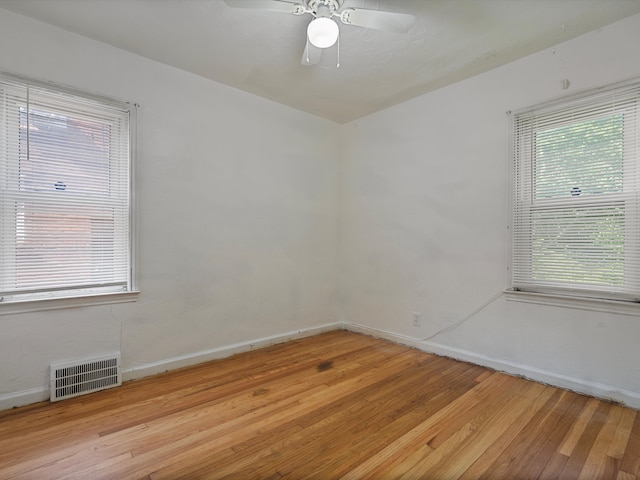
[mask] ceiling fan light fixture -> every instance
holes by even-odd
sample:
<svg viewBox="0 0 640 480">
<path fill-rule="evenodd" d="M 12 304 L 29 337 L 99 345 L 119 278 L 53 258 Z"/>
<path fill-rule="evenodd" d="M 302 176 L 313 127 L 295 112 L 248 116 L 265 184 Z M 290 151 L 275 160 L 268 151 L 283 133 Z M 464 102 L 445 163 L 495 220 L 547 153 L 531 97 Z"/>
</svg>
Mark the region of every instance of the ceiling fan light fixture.
<svg viewBox="0 0 640 480">
<path fill-rule="evenodd" d="M 339 28 L 335 21 L 327 17 L 319 17 L 311 21 L 307 30 L 308 38 L 311 44 L 318 48 L 329 48 L 335 44 L 339 35 Z"/>
</svg>

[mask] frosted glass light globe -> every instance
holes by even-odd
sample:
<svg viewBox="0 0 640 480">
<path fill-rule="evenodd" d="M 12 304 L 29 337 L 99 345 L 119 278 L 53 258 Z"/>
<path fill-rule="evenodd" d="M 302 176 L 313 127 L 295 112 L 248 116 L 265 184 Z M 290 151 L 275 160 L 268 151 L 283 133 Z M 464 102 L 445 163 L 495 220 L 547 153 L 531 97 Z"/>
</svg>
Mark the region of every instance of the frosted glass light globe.
<svg viewBox="0 0 640 480">
<path fill-rule="evenodd" d="M 332 19 L 325 17 L 320 17 L 313 20 L 308 26 L 307 32 L 308 34 L 308 38 L 312 45 L 318 48 L 328 48 L 334 45 L 338 39 L 339 31 L 338 25 Z"/>
</svg>

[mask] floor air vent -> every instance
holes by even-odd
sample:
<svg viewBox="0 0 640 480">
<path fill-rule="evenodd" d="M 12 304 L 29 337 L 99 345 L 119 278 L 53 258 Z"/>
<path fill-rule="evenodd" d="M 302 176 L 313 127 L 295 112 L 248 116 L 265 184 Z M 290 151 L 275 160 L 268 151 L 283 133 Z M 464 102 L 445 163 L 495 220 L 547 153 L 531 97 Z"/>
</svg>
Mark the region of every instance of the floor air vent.
<svg viewBox="0 0 640 480">
<path fill-rule="evenodd" d="M 111 355 L 87 359 L 70 363 L 57 363 L 51 365 L 50 392 L 50 400 L 53 402 L 121 385 L 120 353 Z"/>
</svg>

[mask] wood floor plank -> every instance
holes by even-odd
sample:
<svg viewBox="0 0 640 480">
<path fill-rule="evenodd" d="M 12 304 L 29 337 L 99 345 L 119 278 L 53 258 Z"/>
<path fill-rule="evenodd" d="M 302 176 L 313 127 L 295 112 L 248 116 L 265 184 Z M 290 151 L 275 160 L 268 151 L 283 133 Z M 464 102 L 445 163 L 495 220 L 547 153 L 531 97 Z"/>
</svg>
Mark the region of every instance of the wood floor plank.
<svg viewBox="0 0 640 480">
<path fill-rule="evenodd" d="M 574 449 L 561 474 L 563 478 L 578 478 L 585 465 L 585 463 L 600 432 L 605 425 L 611 409 L 613 405 L 606 402 L 600 401 L 599 404 Z"/>
<path fill-rule="evenodd" d="M 578 419 L 567 434 L 560 447 L 557 451 L 568 458 L 572 453 L 580 438 L 600 403 L 597 399 L 591 397 L 588 401 Z"/>
<path fill-rule="evenodd" d="M 614 478 L 618 470 L 617 464 L 618 460 L 608 455 L 608 450 L 612 442 L 625 409 L 616 405 L 612 405 L 609 414 L 592 447 L 590 452 L 583 465 L 578 478 L 581 480 L 589 480 L 593 478 Z"/>
<path fill-rule="evenodd" d="M 625 407 L 622 412 L 622 415 L 613 438 L 606 453 L 611 457 L 622 460 L 628 445 L 636 414 L 636 412 Z"/>
<path fill-rule="evenodd" d="M 466 480 L 470 480 L 479 478 L 484 475 L 489 475 L 492 471 L 493 466 L 497 461 L 506 449 L 510 447 L 517 442 L 516 438 L 520 436 L 522 431 L 531 421 L 545 405 L 555 391 L 555 389 L 538 384 L 534 384 L 530 390 L 530 393 L 523 395 L 522 401 L 524 402 L 525 406 L 523 413 L 499 436 L 489 441 L 488 447 L 480 458 L 475 461 L 464 473 L 460 478 Z"/>
<path fill-rule="evenodd" d="M 374 475 L 381 475 L 380 466 L 389 466 L 390 462 L 402 462 L 415 450 L 426 444 L 445 427 L 446 429 L 446 420 L 451 417 L 458 408 L 465 408 L 468 403 L 476 401 L 495 383 L 503 379 L 497 374 L 485 381 L 466 391 L 452 400 L 444 397 L 444 403 L 439 404 L 436 410 L 429 412 L 425 411 L 416 425 L 376 454 L 363 462 L 350 472 L 345 473 L 344 477 L 349 479 L 362 478 L 374 472 Z M 430 447 L 426 451 L 434 450 Z"/>
<path fill-rule="evenodd" d="M 3 480 L 28 479 L 220 479 L 392 479 L 405 478 L 464 479 L 563 478 L 637 480 L 640 466 L 640 418 L 634 410 L 358 334 L 334 331 L 127 383 L 121 387 L 52 404 L 42 403 L 0 413 L 0 476 Z"/>
<path fill-rule="evenodd" d="M 616 480 L 636 480 L 637 478 L 636 476 L 628 473 L 627 472 L 619 471 L 616 477 L 615 476 Z"/>
<path fill-rule="evenodd" d="M 458 428 L 443 442 L 437 446 L 430 442 L 428 444 L 433 450 L 429 455 L 422 458 L 399 478 L 406 480 L 418 478 L 443 478 L 446 474 L 447 478 L 458 478 L 473 462 L 473 458 L 465 458 L 464 448 L 480 429 L 486 426 L 487 422 L 492 419 L 498 410 L 495 405 L 489 404 L 469 422 Z"/>
<path fill-rule="evenodd" d="M 542 472 L 568 431 L 574 419 L 566 414 L 574 408 L 573 403 L 585 405 L 587 398 L 568 392 L 557 390 L 516 437 L 508 448 L 503 451 L 494 464 L 481 478 L 491 479 L 498 478 L 510 478 L 510 471 L 517 471 L 525 478 L 537 478 Z"/>
<path fill-rule="evenodd" d="M 640 414 L 636 413 L 634 422 L 623 458 L 620 466 L 620 470 L 635 476 L 640 476 Z"/>
<path fill-rule="evenodd" d="M 569 457 L 563 454 L 557 452 L 552 454 L 537 480 L 553 480 L 562 479 L 561 475 L 565 467 Z"/>
<path fill-rule="evenodd" d="M 441 459 L 432 468 L 425 471 L 425 475 L 429 478 L 459 478 L 488 450 L 494 439 L 499 438 L 526 412 L 528 401 L 516 393 L 516 388 L 504 394 L 500 401 L 494 404 L 498 407 L 494 410 L 487 408 L 482 412 L 482 416 L 490 416 L 480 423 L 474 420 L 469 426 L 472 430 L 471 434 L 462 442 L 454 447 L 449 453 L 442 452 Z"/>
</svg>

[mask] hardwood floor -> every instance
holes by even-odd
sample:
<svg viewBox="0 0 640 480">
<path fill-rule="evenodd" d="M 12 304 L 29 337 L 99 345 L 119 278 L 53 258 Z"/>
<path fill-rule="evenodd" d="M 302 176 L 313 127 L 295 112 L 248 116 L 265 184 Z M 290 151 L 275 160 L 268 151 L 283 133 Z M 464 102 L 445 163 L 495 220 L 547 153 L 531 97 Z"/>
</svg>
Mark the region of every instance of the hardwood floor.
<svg viewBox="0 0 640 480">
<path fill-rule="evenodd" d="M 265 479 L 287 478 L 294 479 L 420 479 L 637 479 L 640 473 L 640 415 L 634 410 L 353 333 L 336 331 L 124 384 L 122 387 L 56 403 L 42 403 L 0 413 L 0 478 L 59 479 L 197 479 L 214 478 Z"/>
</svg>

